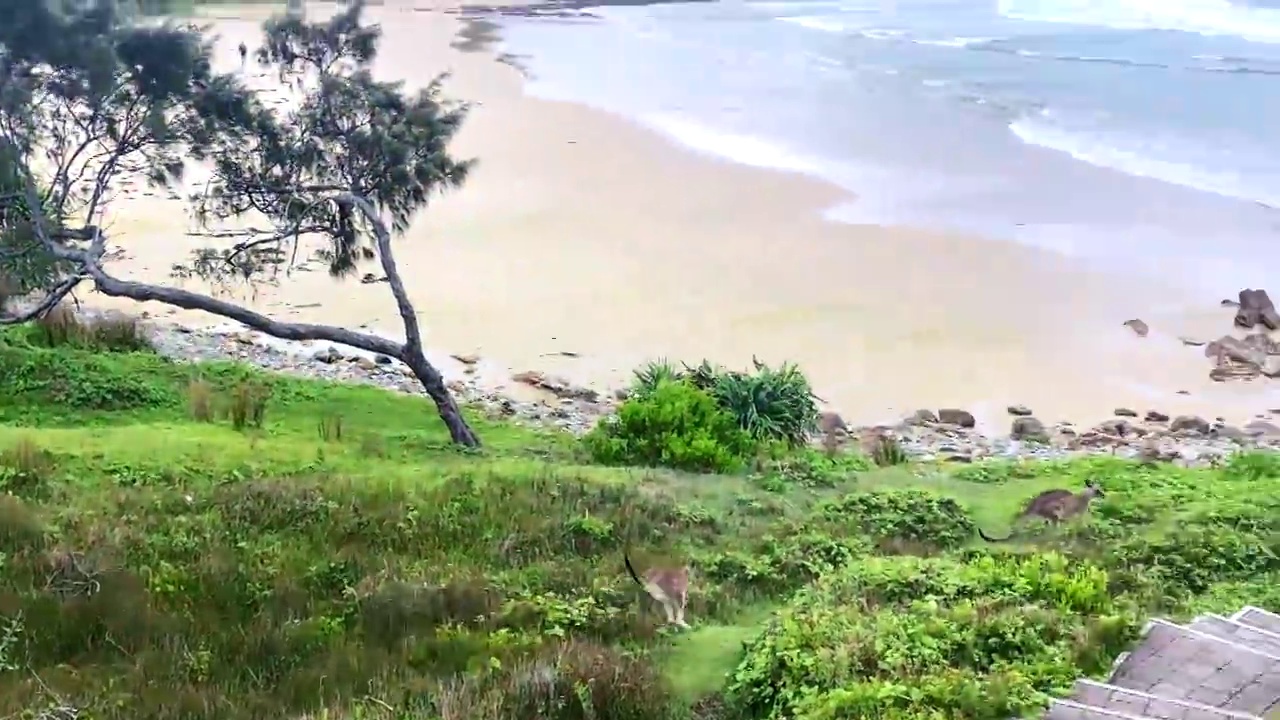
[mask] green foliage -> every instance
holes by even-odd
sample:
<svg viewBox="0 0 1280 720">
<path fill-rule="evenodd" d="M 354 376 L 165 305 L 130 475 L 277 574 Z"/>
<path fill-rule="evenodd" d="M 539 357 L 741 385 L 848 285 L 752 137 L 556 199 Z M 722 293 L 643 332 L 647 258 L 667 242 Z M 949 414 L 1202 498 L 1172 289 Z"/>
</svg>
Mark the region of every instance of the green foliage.
<svg viewBox="0 0 1280 720">
<path fill-rule="evenodd" d="M 972 483 L 995 484 L 1004 483 L 1012 480 L 1032 478 L 1044 472 L 1045 468 L 1031 463 L 1016 461 L 987 460 L 966 465 L 959 468 L 951 475 L 954 479 Z"/>
<path fill-rule="evenodd" d="M 968 483 L 925 465 L 876 469 L 867 458 L 755 443 L 704 389 L 714 386 L 696 370 L 681 380 L 664 379 L 626 403 L 639 438 L 678 437 L 688 459 L 688 436 L 712 437 L 738 467 L 750 459 L 756 473 L 710 477 L 579 464 L 581 446 L 564 436 L 476 419 L 489 440 L 485 451 L 459 453 L 423 398 L 267 374 L 229 363 L 179 364 L 145 352 L 92 352 L 72 343 L 46 347 L 30 327 L 0 330 L 0 376 L 7 378 L 0 429 L 0 717 L 58 703 L 103 720 L 288 717 L 679 718 L 720 707 L 742 718 L 1002 718 L 1032 713 L 1079 675 L 1104 671 L 1147 616 L 1231 611 L 1248 603 L 1279 610 L 1280 467 L 1266 455 L 1234 456 L 1222 469 L 1190 469 L 1101 458 L 1035 463 L 992 463 Z M 1055 487 L 1077 489 L 1097 477 L 1108 492 L 1083 517 L 1009 546 L 972 545 L 974 524 L 1007 521 L 1030 496 Z M 628 550 L 639 568 L 687 560 L 694 569 L 689 611 L 693 631 L 668 632 L 661 612 L 626 575 L 621 556 Z M 237 432 L 231 406 L 246 387 L 271 397 L 253 432 Z M 599 430 L 587 444 L 662 454 L 664 450 Z M 118 387 L 133 395 L 111 406 Z"/>
<path fill-rule="evenodd" d="M 0 141 L 0 299 L 25 294 L 33 289 L 49 287 L 62 277 L 66 268 L 39 241 L 33 223 L 33 214 L 25 196 L 27 189 L 21 171 L 20 157 L 15 149 Z M 43 210 L 43 217 L 52 224 L 60 222 L 54 208 L 46 206 Z"/>
<path fill-rule="evenodd" d="M 584 438 L 586 448 L 596 462 L 613 465 L 659 466 L 701 472 L 727 472 L 740 468 L 753 449 L 751 438 L 735 424 L 734 419 L 718 406 L 712 397 L 687 383 L 663 381 L 650 392 L 630 398 L 621 405 L 616 416 L 605 419 Z"/>
<path fill-rule="evenodd" d="M 99 355 L 87 351 L 6 346 L 0 341 L 0 371 L 6 379 L 6 388 L 11 400 L 23 398 L 40 398 L 68 410 L 119 410 L 172 407 L 179 403 L 179 396 L 170 388 L 156 383 L 152 377 L 131 372 L 137 364 L 108 355 Z"/>
<path fill-rule="evenodd" d="M 916 490 L 883 491 L 851 493 L 819 504 L 819 511 L 828 518 L 852 524 L 863 534 L 882 542 L 915 544 L 922 548 L 948 549 L 966 544 L 974 536 L 975 526 L 972 520 L 954 499 Z"/>
<path fill-rule="evenodd" d="M 38 346 L 50 348 L 65 346 L 100 352 L 147 352 L 154 351 L 138 318 L 121 314 L 109 314 L 94 318 L 81 317 L 68 303 L 61 303 L 26 327 L 25 336 L 27 341 Z"/>
<path fill-rule="evenodd" d="M 376 259 L 379 231 L 368 213 L 388 215 L 392 232 L 402 232 L 434 193 L 463 185 L 472 162 L 451 157 L 448 146 L 466 117 L 467 105 L 445 100 L 440 77 L 413 94 L 407 93 L 403 83 L 376 80 L 371 72 L 381 35 L 379 26 L 362 24 L 363 2 L 354 2 L 323 22 L 310 23 L 295 15 L 273 18 L 264 25 L 263 45 L 256 53 L 259 64 L 270 68 L 286 79 L 319 77 L 295 108 L 286 112 L 252 102 L 239 122 L 261 142 L 241 143 L 233 132 L 219 134 L 211 194 L 199 210 L 201 219 L 219 221 L 260 212 L 281 227 L 301 225 L 329 240 L 321 253 L 334 277 L 354 275 L 360 263 Z M 196 274 L 217 277 L 230 272 L 249 277 L 289 261 L 290 254 L 278 241 L 251 253 L 235 250 L 204 250 L 188 270 Z M 332 187 L 340 187 L 362 200 L 334 195 Z M 288 193 L 255 191 L 263 187 L 295 189 Z"/>
<path fill-rule="evenodd" d="M 818 412 L 811 386 L 806 378 L 795 365 L 785 363 L 776 370 L 753 358 L 754 372 L 729 371 L 704 361 L 696 367 L 685 366 L 679 368 L 665 360 L 650 362 L 634 372 L 632 395 L 639 397 L 647 396 L 665 382 L 686 382 L 709 394 L 735 419 L 739 426 L 760 443 L 782 442 L 793 448 L 804 446 L 817 427 Z"/>
<path fill-rule="evenodd" d="M 781 492 L 792 486 L 799 486 L 811 488 L 828 488 L 835 487 L 855 477 L 857 473 L 869 470 L 871 466 L 867 459 L 859 455 L 849 454 L 828 455 L 806 447 L 766 459 L 757 478 L 758 482 L 767 489 Z"/>
<path fill-rule="evenodd" d="M 1136 616 L 1112 603 L 1105 570 L 1052 554 L 1024 559 L 977 557 L 967 562 L 949 559 L 867 558 L 824 576 L 797 596 L 746 649 L 725 693 L 731 707 L 744 718 L 961 717 L 999 719 L 1021 716 L 1042 706 L 1048 694 L 1064 692 L 1081 672 L 1103 671 L 1107 661 L 1134 639 L 1140 626 Z"/>
<path fill-rule="evenodd" d="M 889 467 L 906 464 L 909 459 L 905 450 L 895 436 L 882 434 L 875 438 L 871 451 L 871 459 L 878 467 Z"/>
<path fill-rule="evenodd" d="M 532 718 L 551 720 L 674 720 L 673 702 L 665 681 L 651 665 L 609 648 L 574 642 L 551 649 L 530 660 L 458 682 L 447 689 L 438 702 L 445 718 L 484 718 L 494 720 L 525 720 Z"/>
</svg>

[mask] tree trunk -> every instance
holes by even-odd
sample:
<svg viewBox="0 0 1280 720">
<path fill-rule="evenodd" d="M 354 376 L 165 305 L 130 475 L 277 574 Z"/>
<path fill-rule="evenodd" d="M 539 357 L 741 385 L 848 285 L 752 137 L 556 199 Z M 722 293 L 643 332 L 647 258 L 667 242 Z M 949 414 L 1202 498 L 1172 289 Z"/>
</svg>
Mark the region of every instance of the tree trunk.
<svg viewBox="0 0 1280 720">
<path fill-rule="evenodd" d="M 420 350 L 406 349 L 403 360 L 423 387 L 436 406 L 440 417 L 448 429 L 453 443 L 468 447 L 477 448 L 481 446 L 481 441 L 463 417 L 460 409 L 444 382 L 442 375 L 426 359 Z"/>
</svg>

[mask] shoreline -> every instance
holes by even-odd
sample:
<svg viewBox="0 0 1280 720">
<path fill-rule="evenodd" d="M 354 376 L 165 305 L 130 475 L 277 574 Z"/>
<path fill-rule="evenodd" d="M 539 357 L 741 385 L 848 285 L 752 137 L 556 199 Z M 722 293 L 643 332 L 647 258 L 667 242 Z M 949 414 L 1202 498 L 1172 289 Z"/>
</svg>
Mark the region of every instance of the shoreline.
<svg viewBox="0 0 1280 720">
<path fill-rule="evenodd" d="M 1203 356 L 1176 343 L 1177 335 L 1215 336 L 1231 322 L 1218 308 L 1191 308 L 1167 289 L 1136 280 L 1122 286 L 1048 252 L 1001 241 L 891 227 L 845 225 L 824 219 L 821 211 L 851 198 L 845 189 L 799 174 L 743 166 L 692 151 L 626 118 L 576 104 L 527 97 L 522 72 L 493 48 L 497 28 L 469 38 L 465 6 L 371 6 L 369 16 L 386 30 L 378 70 L 418 88 L 439 71 L 453 70 L 445 95 L 476 103 L 457 143 L 459 155 L 481 159 L 469 185 L 435 202 L 397 246 L 397 254 L 433 349 L 484 358 L 476 380 L 505 392 L 514 372 L 540 370 L 604 392 L 625 384 L 634 368 L 656 357 L 744 366 L 756 355 L 768 362 L 796 361 L 830 405 L 856 424 L 892 423 L 922 407 L 959 407 L 974 413 L 985 431 L 1006 426 L 1005 405 L 1029 405 L 1047 422 L 1096 419 L 1121 406 L 1244 420 L 1274 406 L 1258 389 L 1212 387 Z M 261 290 L 249 305 L 287 319 L 320 320 L 362 329 L 398 327 L 387 289 L 347 282 L 338 304 L 329 278 L 311 272 Z M 169 200 L 127 200 L 119 222 L 133 243 L 122 273 L 164 282 L 163 271 L 183 253 L 162 244 L 179 220 Z M 220 7 L 214 29 L 225 51 L 242 38 L 254 40 L 262 9 L 245 8 L 239 20 L 225 19 L 230 8 Z M 190 326 L 218 325 L 221 319 L 162 309 L 156 318 Z M 413 280 L 414 269 L 444 264 L 453 270 L 429 288 Z M 1135 315 L 1149 320 L 1153 335 L 1138 341 L 1120 323 Z M 466 368 L 447 361 L 440 370 L 456 380 Z"/>
</svg>

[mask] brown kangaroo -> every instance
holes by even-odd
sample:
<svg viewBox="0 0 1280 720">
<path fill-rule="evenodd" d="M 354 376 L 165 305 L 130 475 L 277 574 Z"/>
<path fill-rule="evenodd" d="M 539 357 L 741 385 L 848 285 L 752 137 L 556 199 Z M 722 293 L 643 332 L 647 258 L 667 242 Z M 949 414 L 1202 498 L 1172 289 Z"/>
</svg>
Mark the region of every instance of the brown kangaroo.
<svg viewBox="0 0 1280 720">
<path fill-rule="evenodd" d="M 683 628 L 690 628 L 684 618 L 689 580 L 689 569 L 687 565 L 680 567 L 654 567 L 646 570 L 642 579 L 633 566 L 628 556 L 624 551 L 624 561 L 628 572 L 636 583 L 642 587 L 651 597 L 662 605 L 668 622 Z"/>
<path fill-rule="evenodd" d="M 1088 480 L 1084 490 L 1079 493 L 1074 493 L 1061 489 L 1045 491 L 1029 501 L 1025 508 L 1015 519 L 1015 523 L 1030 517 L 1040 517 L 1055 525 L 1066 519 L 1079 515 L 1086 511 L 1094 497 L 1105 497 L 1101 487 L 1093 480 Z M 978 535 L 987 542 L 1003 542 L 1012 538 L 1013 534 L 1000 538 L 989 537 L 979 526 Z"/>
</svg>

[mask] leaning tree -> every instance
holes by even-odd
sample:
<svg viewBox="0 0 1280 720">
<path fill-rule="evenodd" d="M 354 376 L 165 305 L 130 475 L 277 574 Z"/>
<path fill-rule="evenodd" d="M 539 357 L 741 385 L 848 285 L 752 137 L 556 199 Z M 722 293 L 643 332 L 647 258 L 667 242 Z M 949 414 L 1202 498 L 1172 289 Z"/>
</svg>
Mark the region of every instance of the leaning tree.
<svg viewBox="0 0 1280 720">
<path fill-rule="evenodd" d="M 361 24 L 362 1 L 327 20 L 310 24 L 294 14 L 267 21 L 257 63 L 298 90 L 285 110 L 268 105 L 235 74 L 218 73 L 211 65 L 212 43 L 201 28 L 165 22 L 131 23 L 114 11 L 114 3 L 89 0 L 6 0 L 0 4 L 0 223 L 0 267 L 23 267 L 43 299 L 0 319 L 5 324 L 24 322 L 47 312 L 85 281 L 101 294 L 210 312 L 285 340 L 327 340 L 395 358 L 407 366 L 433 400 L 455 443 L 476 447 L 480 440 L 465 422 L 439 371 L 425 358 L 419 324 L 393 253 L 393 241 L 436 192 L 462 184 L 471 162 L 451 158 L 447 146 L 464 119 L 465 107 L 441 99 L 439 79 L 418 93 L 374 78 L 370 70 L 380 39 L 379 27 Z M 224 299 L 226 294 L 139 282 L 114 276 L 106 262 L 112 241 L 102 218 L 115 192 L 135 178 L 175 190 L 186 186 L 195 214 L 212 238 L 238 219 L 236 235 L 220 247 L 193 248 L 192 260 L 175 269 L 175 276 L 197 276 L 213 283 L 286 280 L 301 247 L 317 247 L 335 279 L 350 277 L 362 263 L 379 263 L 404 325 L 404 343 L 340 327 L 281 321 Z M 197 172 L 199 191 L 190 192 Z"/>
</svg>

